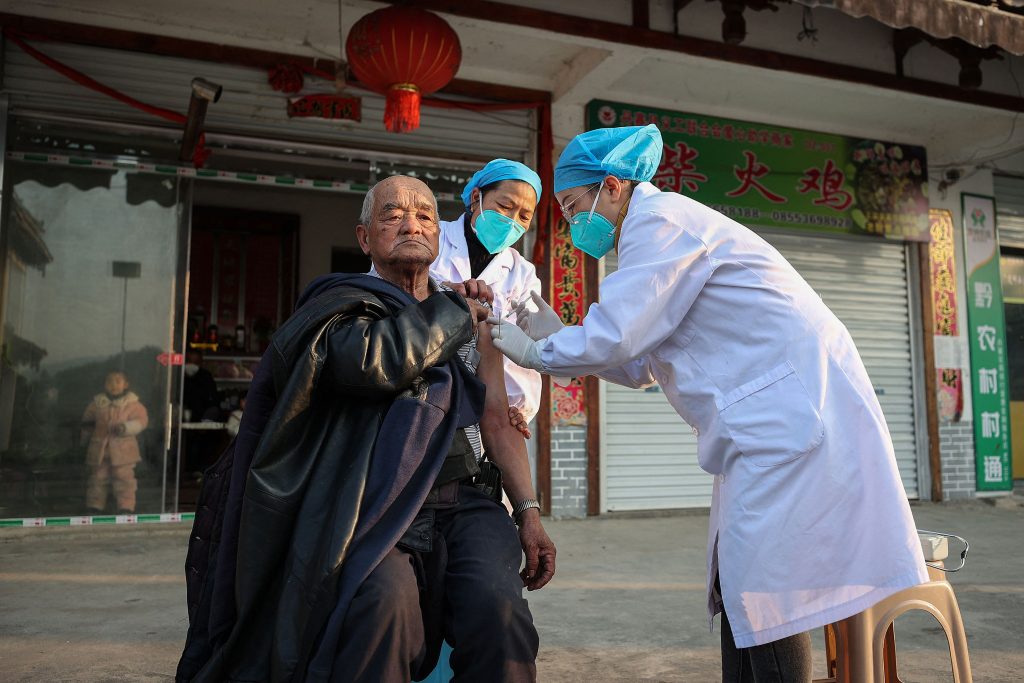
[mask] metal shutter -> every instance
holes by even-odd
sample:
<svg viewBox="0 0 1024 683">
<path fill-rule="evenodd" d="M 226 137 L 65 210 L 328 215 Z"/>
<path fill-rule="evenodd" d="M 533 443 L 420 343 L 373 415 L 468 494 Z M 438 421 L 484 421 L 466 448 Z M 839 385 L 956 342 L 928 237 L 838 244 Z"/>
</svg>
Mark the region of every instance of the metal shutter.
<svg viewBox="0 0 1024 683">
<path fill-rule="evenodd" d="M 872 238 L 857 239 L 813 238 L 790 234 L 763 234 L 787 259 L 821 296 L 823 300 L 849 329 L 877 394 L 892 437 L 903 484 L 910 498 L 919 498 L 914 376 L 907 255 L 906 246 L 901 242 Z"/>
<path fill-rule="evenodd" d="M 602 420 L 604 493 L 602 505 L 608 511 L 706 507 L 710 505 L 712 478 L 697 465 L 697 440 L 691 429 L 668 402 L 658 385 L 641 391 L 602 381 L 604 401 Z M 605 276 L 617 270 L 617 254 L 611 251 L 604 259 Z"/>
<path fill-rule="evenodd" d="M 997 223 L 1000 246 L 1007 246 L 1024 248 L 1024 179 L 1014 177 L 993 175 L 997 214 Z"/>
<path fill-rule="evenodd" d="M 846 239 L 770 233 L 762 235 L 790 261 L 850 330 L 876 390 L 894 442 L 901 477 L 910 498 L 918 498 L 918 458 L 906 253 L 904 244 L 875 239 Z M 658 390 L 637 391 L 605 382 L 604 433 L 605 508 L 610 511 L 698 507 L 710 505 L 712 477 L 698 468 L 696 437 Z M 605 272 L 613 272 L 617 264 L 614 253 L 605 258 Z"/>
<path fill-rule="evenodd" d="M 203 77 L 224 87 L 222 99 L 209 107 L 205 130 L 292 140 L 300 140 L 409 153 L 432 153 L 443 156 L 468 156 L 483 159 L 502 157 L 525 161 L 531 147 L 531 115 L 529 111 L 474 112 L 423 107 L 420 128 L 411 134 L 388 134 L 383 127 L 384 98 L 360 91 L 354 93 L 362 96 L 362 122 L 316 120 L 307 118 L 289 119 L 286 114 L 286 96 L 269 87 L 266 71 L 210 62 L 59 43 L 39 43 L 39 50 L 105 84 L 149 104 L 184 113 L 187 109 L 192 77 Z M 13 44 L 6 46 L 3 85 L 11 97 L 11 109 L 73 114 L 94 118 L 167 125 L 164 121 L 80 86 L 35 60 Z M 318 79 L 306 78 L 307 91 L 333 93 L 333 85 Z"/>
</svg>

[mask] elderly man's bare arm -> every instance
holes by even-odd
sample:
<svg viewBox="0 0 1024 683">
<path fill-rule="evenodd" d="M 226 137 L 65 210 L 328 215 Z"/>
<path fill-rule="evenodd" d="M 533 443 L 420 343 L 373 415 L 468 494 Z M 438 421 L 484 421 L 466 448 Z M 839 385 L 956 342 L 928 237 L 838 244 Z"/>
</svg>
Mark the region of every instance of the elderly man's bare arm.
<svg viewBox="0 0 1024 683">
<path fill-rule="evenodd" d="M 513 503 L 535 497 L 525 440 L 517 428 L 510 423 L 502 357 L 501 353 L 493 346 L 485 323 L 481 323 L 481 329 L 478 338 L 478 351 L 482 354 L 477 376 L 487 385 L 485 410 L 481 422 L 481 433 L 487 455 L 501 470 L 505 492 Z M 529 508 L 518 518 L 520 538 L 526 559 L 526 566 L 522 572 L 524 585 L 530 590 L 540 589 L 550 581 L 555 571 L 556 548 L 543 527 L 538 510 Z"/>
</svg>

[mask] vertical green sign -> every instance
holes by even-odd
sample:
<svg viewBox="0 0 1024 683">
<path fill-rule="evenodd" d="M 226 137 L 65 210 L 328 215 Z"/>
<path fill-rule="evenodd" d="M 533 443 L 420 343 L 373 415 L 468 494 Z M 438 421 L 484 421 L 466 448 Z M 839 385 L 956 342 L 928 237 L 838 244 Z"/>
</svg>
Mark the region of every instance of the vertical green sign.
<svg viewBox="0 0 1024 683">
<path fill-rule="evenodd" d="M 1012 486 L 1010 459 L 1010 429 L 1008 395 L 1008 369 L 1005 340 L 1005 330 L 998 250 L 995 228 L 995 207 L 993 198 L 965 193 L 961 195 L 967 281 L 967 303 L 970 344 L 977 489 L 981 491 L 1011 490 Z"/>
</svg>

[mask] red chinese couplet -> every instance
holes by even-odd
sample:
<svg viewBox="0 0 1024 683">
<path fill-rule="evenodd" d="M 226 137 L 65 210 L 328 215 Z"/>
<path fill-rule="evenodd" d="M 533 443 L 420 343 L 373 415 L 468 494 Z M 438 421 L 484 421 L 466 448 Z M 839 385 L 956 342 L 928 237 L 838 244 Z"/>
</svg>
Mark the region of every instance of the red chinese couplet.
<svg viewBox="0 0 1024 683">
<path fill-rule="evenodd" d="M 936 345 L 942 337 L 958 337 L 956 272 L 953 221 L 952 213 L 947 210 L 931 209 L 929 213 L 931 241 L 929 245 L 929 255 L 934 316 L 932 333 L 937 337 Z M 942 367 L 942 359 L 938 359 L 936 371 L 939 415 L 942 420 L 959 421 L 963 410 L 963 370 L 958 367 Z"/>
<path fill-rule="evenodd" d="M 551 279 L 552 285 L 552 305 L 566 325 L 579 325 L 583 319 L 585 302 L 584 285 L 584 255 L 572 244 L 569 226 L 565 220 L 558 220 L 552 239 Z M 574 378 L 568 387 L 552 386 L 551 400 L 554 425 L 559 426 L 586 426 L 585 397 L 585 388 L 581 378 Z"/>
</svg>

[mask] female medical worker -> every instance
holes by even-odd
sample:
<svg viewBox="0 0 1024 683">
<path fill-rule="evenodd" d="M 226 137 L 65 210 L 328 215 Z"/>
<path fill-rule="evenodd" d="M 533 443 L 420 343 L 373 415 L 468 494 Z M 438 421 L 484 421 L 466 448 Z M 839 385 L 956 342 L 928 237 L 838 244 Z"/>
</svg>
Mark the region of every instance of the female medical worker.
<svg viewBox="0 0 1024 683">
<path fill-rule="evenodd" d="M 715 476 L 708 542 L 708 617 L 722 611 L 723 681 L 810 681 L 809 630 L 851 616 L 891 594 L 927 580 L 926 569 L 886 423 L 864 367 L 848 331 L 777 250 L 747 228 L 683 195 L 662 192 L 650 183 L 663 152 L 661 134 L 652 126 L 594 130 L 577 136 L 565 149 L 555 170 L 555 194 L 569 222 L 575 246 L 598 259 L 617 243 L 619 269 L 601 282 L 599 303 L 592 305 L 580 326 L 563 327 L 549 306 L 520 316 L 519 327 L 491 328 L 497 345 L 514 362 L 550 374 L 576 376 L 595 374 L 632 387 L 658 382 L 674 409 L 697 431 L 700 467 Z"/>
<path fill-rule="evenodd" d="M 539 298 L 541 286 L 534 265 L 528 261 L 511 245 L 520 239 L 530 226 L 542 189 L 540 176 L 522 163 L 503 159 L 494 159 L 471 177 L 463 190 L 462 199 L 466 209 L 465 214 L 452 221 L 440 221 L 439 253 L 431 267 L 431 274 L 439 280 L 458 283 L 471 279 L 482 279 L 493 291 L 495 312 L 511 313 L 515 303 L 534 294 Z M 538 412 L 541 390 L 541 377 L 536 371 L 523 368 L 506 360 L 505 373 L 510 412 L 514 409 L 522 416 L 521 422 L 515 413 L 510 415 L 511 421 L 528 437 L 528 424 Z M 503 322 L 515 321 L 515 316 L 504 318 Z"/>
</svg>

